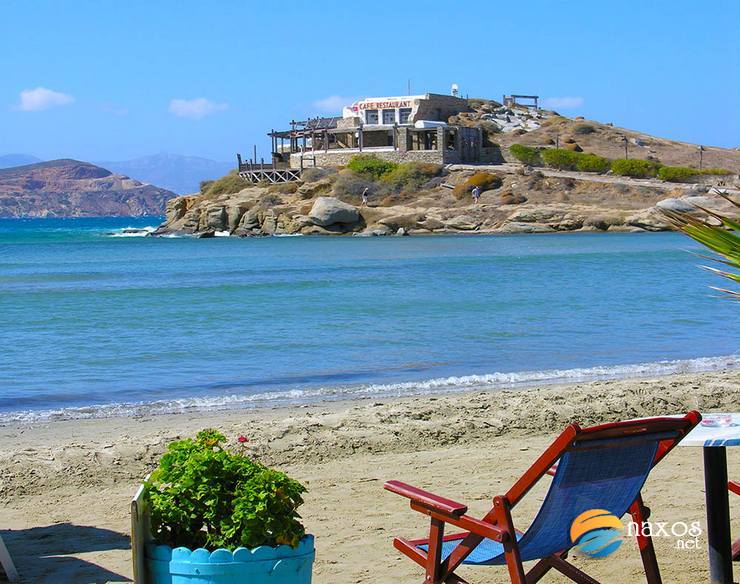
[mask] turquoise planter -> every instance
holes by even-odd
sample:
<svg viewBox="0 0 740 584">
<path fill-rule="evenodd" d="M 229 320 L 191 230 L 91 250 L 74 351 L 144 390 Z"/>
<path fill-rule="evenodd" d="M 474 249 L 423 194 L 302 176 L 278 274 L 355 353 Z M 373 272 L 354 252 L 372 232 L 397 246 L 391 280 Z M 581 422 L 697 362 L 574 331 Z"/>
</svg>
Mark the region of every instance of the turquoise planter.
<svg viewBox="0 0 740 584">
<path fill-rule="evenodd" d="M 238 548 L 232 552 L 224 549 L 219 549 L 212 552 L 201 548 L 193 551 L 183 547 L 173 549 L 167 545 L 146 544 L 146 561 L 149 584 L 310 584 L 315 553 L 313 535 L 305 535 L 296 549 L 285 545 L 276 547 Z"/>
</svg>

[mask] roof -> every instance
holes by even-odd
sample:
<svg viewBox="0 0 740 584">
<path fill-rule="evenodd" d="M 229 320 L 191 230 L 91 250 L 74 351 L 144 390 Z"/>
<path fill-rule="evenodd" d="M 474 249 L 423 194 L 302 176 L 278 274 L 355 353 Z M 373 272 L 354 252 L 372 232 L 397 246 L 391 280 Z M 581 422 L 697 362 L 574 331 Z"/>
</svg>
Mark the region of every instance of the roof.
<svg viewBox="0 0 740 584">
<path fill-rule="evenodd" d="M 309 133 L 315 131 L 319 131 L 335 129 L 339 121 L 344 118 L 340 117 L 321 117 L 311 118 L 307 120 L 293 122 L 294 126 L 294 130 L 289 130 L 272 132 L 267 135 L 279 138 L 290 138 L 294 131 L 299 134 Z"/>
</svg>

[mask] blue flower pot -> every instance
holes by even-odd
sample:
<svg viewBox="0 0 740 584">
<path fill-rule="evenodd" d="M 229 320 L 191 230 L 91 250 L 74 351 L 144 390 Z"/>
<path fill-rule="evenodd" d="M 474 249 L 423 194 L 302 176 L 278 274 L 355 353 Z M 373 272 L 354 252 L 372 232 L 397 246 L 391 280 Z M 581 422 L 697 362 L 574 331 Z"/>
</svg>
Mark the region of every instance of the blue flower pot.
<svg viewBox="0 0 740 584">
<path fill-rule="evenodd" d="M 183 547 L 173 549 L 169 546 L 150 543 L 146 545 L 146 561 L 149 584 L 311 584 L 312 568 L 315 555 L 313 535 L 305 535 L 296 548 L 284 545 L 273 547 L 262 546 L 252 549 L 238 548 L 232 552 L 225 549 L 218 549 L 212 552 L 202 548 L 193 551 Z"/>
</svg>

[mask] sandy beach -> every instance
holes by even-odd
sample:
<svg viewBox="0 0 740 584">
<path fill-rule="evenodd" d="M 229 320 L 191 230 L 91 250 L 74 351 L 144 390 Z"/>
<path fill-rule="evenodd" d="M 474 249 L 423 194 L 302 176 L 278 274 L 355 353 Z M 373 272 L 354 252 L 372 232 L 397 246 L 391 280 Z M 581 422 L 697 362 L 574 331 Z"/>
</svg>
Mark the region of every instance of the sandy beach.
<svg viewBox="0 0 740 584">
<path fill-rule="evenodd" d="M 166 416 L 66 421 L 0 427 L 0 531 L 16 561 L 24 582 L 88 582 L 127 581 L 131 578 L 128 503 L 142 477 L 153 468 L 169 440 L 192 435 L 203 427 L 217 427 L 233 440 L 239 434 L 248 435 L 254 455 L 305 482 L 309 489 L 302 512 L 307 529 L 318 537 L 314 582 L 319 584 L 422 582 L 422 572 L 391 548 L 392 535 L 421 536 L 427 528 L 421 516 L 409 510 L 405 501 L 382 490 L 384 480 L 400 479 L 469 504 L 472 515 L 485 513 L 492 496 L 504 492 L 549 442 L 571 420 L 585 425 L 635 417 L 676 413 L 697 409 L 705 412 L 737 410 L 740 405 L 740 372 L 727 371 L 512 390 L 331 403 L 291 408 L 187 413 Z M 705 521 L 701 449 L 677 448 L 652 474 L 643 493 L 656 521 Z M 665 582 L 687 583 L 707 580 L 706 538 L 701 535 L 698 550 L 676 549 L 675 539 L 659 538 L 655 544 Z M 634 543 L 628 541 L 612 556 L 603 560 L 576 558 L 575 563 L 605 583 L 640 581 L 642 567 Z M 473 584 L 508 582 L 504 569 L 466 567 L 459 572 Z M 545 493 L 547 479 L 526 499 L 514 518 L 525 529 Z M 728 449 L 730 476 L 740 477 L 740 452 Z M 739 503 L 732 501 L 734 533 L 740 534 Z M 553 573 L 548 581 L 562 581 Z"/>
</svg>

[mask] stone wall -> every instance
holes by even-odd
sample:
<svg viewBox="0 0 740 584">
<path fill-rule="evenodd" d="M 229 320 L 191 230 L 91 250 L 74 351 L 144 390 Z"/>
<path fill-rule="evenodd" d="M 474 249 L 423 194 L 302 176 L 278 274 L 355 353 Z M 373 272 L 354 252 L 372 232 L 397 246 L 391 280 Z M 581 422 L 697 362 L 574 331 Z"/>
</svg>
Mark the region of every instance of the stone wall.
<svg viewBox="0 0 740 584">
<path fill-rule="evenodd" d="M 346 166 L 352 157 L 361 154 L 371 155 L 381 159 L 397 163 L 415 161 L 442 164 L 448 163 L 445 152 L 437 150 L 431 151 L 414 151 L 365 149 L 361 152 L 356 149 L 331 150 L 327 153 L 323 151 L 307 152 L 304 161 L 304 168 L 308 168 L 313 166 L 326 167 Z M 300 161 L 301 153 L 291 154 L 291 168 L 300 168 Z"/>
<path fill-rule="evenodd" d="M 471 111 L 466 100 L 449 95 L 435 94 L 427 94 L 425 99 L 419 100 L 412 114 L 412 122 L 423 120 L 447 121 L 449 117 L 465 112 Z"/>
</svg>

